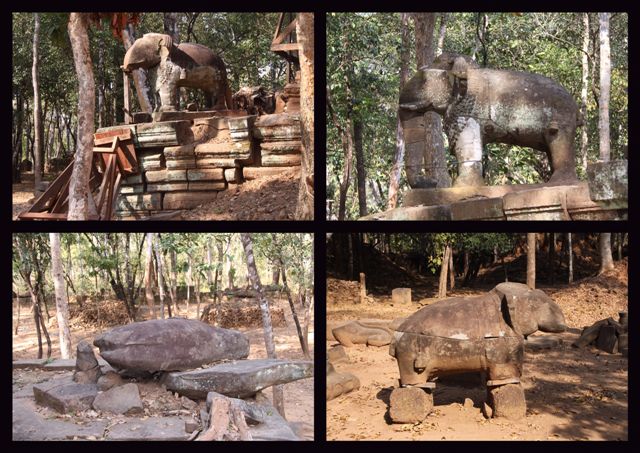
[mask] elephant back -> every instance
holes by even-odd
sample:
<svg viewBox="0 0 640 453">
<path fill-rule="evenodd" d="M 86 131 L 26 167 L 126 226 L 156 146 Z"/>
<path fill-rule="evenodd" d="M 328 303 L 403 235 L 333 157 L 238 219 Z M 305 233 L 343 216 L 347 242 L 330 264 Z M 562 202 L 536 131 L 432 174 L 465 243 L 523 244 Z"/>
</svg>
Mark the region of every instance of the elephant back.
<svg viewBox="0 0 640 453">
<path fill-rule="evenodd" d="M 197 66 L 212 66 L 221 69 L 226 69 L 223 60 L 210 49 L 208 47 L 194 43 L 182 43 L 173 49 L 171 56 L 171 60 L 182 67 Z"/>
<path fill-rule="evenodd" d="M 506 322 L 501 309 L 501 300 L 496 293 L 491 292 L 480 296 L 451 298 L 436 302 L 419 310 L 411 316 L 397 328 L 397 332 L 406 332 L 423 335 L 462 340 L 476 340 L 485 338 L 517 336 L 513 330 Z"/>
</svg>

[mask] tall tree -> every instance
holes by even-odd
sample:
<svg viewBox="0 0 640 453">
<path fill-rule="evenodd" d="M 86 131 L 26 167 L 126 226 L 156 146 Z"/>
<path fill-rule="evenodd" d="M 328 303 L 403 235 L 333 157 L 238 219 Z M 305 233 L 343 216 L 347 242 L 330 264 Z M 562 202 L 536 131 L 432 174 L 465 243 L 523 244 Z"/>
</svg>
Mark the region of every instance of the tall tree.
<svg viewBox="0 0 640 453">
<path fill-rule="evenodd" d="M 89 203 L 89 179 L 93 154 L 94 113 L 95 109 L 95 85 L 88 39 L 89 14 L 72 12 L 67 26 L 73 53 L 75 69 L 79 85 L 78 102 L 78 127 L 77 148 L 75 153 L 74 162 L 69 188 L 69 199 L 68 220 L 87 220 L 90 212 Z"/>
<path fill-rule="evenodd" d="M 153 239 L 154 233 L 146 233 L 146 240 L 145 267 L 144 281 L 145 289 L 145 298 L 149 309 L 150 315 L 153 319 L 157 318 L 155 309 L 155 305 L 153 289 L 154 274 L 153 261 Z"/>
<path fill-rule="evenodd" d="M 159 234 L 156 233 L 154 241 L 154 250 L 156 258 L 157 268 L 157 277 L 158 289 L 160 300 L 161 319 L 165 319 L 164 306 L 164 300 L 165 296 L 164 287 L 164 259 L 161 250 L 160 245 Z M 171 316 L 171 310 L 169 305 L 169 316 Z"/>
<path fill-rule="evenodd" d="M 312 220 L 314 216 L 314 13 L 298 13 L 297 17 L 296 32 L 299 48 L 299 59 L 301 75 L 300 102 L 302 147 L 301 174 L 296 211 L 295 216 L 296 220 Z"/>
<path fill-rule="evenodd" d="M 600 267 L 599 273 L 603 273 L 614 269 L 614 264 L 612 255 L 611 240 L 611 233 L 600 233 L 599 236 Z"/>
<path fill-rule="evenodd" d="M 401 172 L 404 163 L 405 147 L 404 135 L 399 113 L 397 114 L 396 127 L 396 149 L 390 178 L 388 194 L 387 209 L 392 209 L 396 207 L 397 203 Z M 401 39 L 400 56 L 400 92 L 404 88 L 409 74 L 409 58 L 410 54 L 409 43 L 409 13 L 401 13 L 400 18 Z"/>
<path fill-rule="evenodd" d="M 178 13 L 174 12 L 163 12 L 163 24 L 164 32 L 172 37 L 173 43 L 177 45 L 180 43 L 180 37 L 178 23 Z"/>
<path fill-rule="evenodd" d="M 451 179 L 448 173 L 443 138 L 442 122 L 440 116 L 434 112 L 427 112 L 424 116 L 424 140 L 410 144 L 406 144 L 406 171 L 409 184 L 413 187 L 419 187 L 429 183 L 435 183 L 437 187 L 451 187 Z M 413 13 L 415 28 L 416 56 L 417 69 L 430 66 L 433 62 L 435 56 L 434 33 L 436 18 L 436 13 Z M 424 175 L 421 174 L 424 168 Z"/>
<path fill-rule="evenodd" d="M 32 76 L 34 103 L 33 111 L 35 136 L 34 143 L 34 177 L 35 181 L 34 194 L 42 190 L 41 184 L 44 171 L 44 131 L 40 92 L 39 73 L 38 69 L 39 61 L 40 13 L 34 13 L 33 53 Z"/>
<path fill-rule="evenodd" d="M 450 263 L 451 254 L 452 250 L 450 244 L 447 243 L 444 247 L 440 273 L 439 282 L 438 298 L 446 298 L 447 287 L 448 267 Z"/>
<path fill-rule="evenodd" d="M 440 20 L 438 38 L 436 52 L 436 56 L 442 54 L 444 47 L 444 42 L 446 33 L 447 21 L 448 17 L 446 12 L 442 12 L 444 13 L 440 13 Z"/>
<path fill-rule="evenodd" d="M 61 357 L 65 359 L 71 358 L 71 336 L 69 326 L 69 320 L 68 301 L 64 281 L 60 242 L 60 233 L 49 233 L 51 253 L 52 270 L 55 293 L 56 305 L 56 311 L 58 326 Z"/>
<path fill-rule="evenodd" d="M 573 261 L 572 238 L 572 233 L 567 233 L 567 237 L 568 259 L 568 282 L 569 284 L 573 283 L 574 274 L 573 271 Z"/>
<path fill-rule="evenodd" d="M 253 247 L 253 242 L 250 234 L 246 233 L 240 233 L 241 242 L 245 253 L 245 257 L 247 265 L 248 277 L 255 293 L 257 295 L 262 315 L 265 346 L 268 358 L 277 358 L 276 354 L 269 303 L 264 294 L 255 262 Z M 275 407 L 282 416 L 285 417 L 283 390 L 282 385 L 277 385 L 273 387 L 273 402 Z"/>
<path fill-rule="evenodd" d="M 600 159 L 607 163 L 610 159 L 610 135 L 609 112 L 610 93 L 611 81 L 611 63 L 610 50 L 609 25 L 610 13 L 599 13 L 600 58 L 600 86 L 599 109 L 599 128 L 600 150 Z"/>
<path fill-rule="evenodd" d="M 354 121 L 354 146 L 356 162 L 356 173 L 359 208 L 359 214 L 361 217 L 367 215 L 366 190 L 366 177 L 363 146 L 363 124 L 361 118 L 356 118 Z"/>
<path fill-rule="evenodd" d="M 536 233 L 527 233 L 527 280 L 526 285 L 535 290 L 536 282 Z"/>
<path fill-rule="evenodd" d="M 582 68 L 581 91 L 581 111 L 584 124 L 581 130 L 581 154 L 583 170 L 586 171 L 587 165 L 588 143 L 588 130 L 587 126 L 588 122 L 588 95 L 589 81 L 588 77 L 589 73 L 589 50 L 590 36 L 589 13 L 582 13 L 583 17 L 583 30 L 582 53 Z"/>
</svg>

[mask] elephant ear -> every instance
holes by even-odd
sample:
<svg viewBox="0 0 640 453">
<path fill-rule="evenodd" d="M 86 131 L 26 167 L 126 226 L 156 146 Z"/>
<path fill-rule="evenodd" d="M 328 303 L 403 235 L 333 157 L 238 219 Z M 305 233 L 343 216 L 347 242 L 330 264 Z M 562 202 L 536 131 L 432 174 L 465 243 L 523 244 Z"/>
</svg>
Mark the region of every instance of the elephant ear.
<svg viewBox="0 0 640 453">
<path fill-rule="evenodd" d="M 173 41 L 171 36 L 166 34 L 162 34 L 159 43 L 160 46 L 159 53 L 162 59 L 166 58 L 170 55 L 171 49 L 173 45 Z"/>
<path fill-rule="evenodd" d="M 503 303 L 503 313 L 505 313 L 505 320 L 513 329 L 516 333 L 525 337 L 538 330 L 538 327 L 530 307 L 525 298 L 510 294 L 503 294 L 502 305 Z"/>
</svg>

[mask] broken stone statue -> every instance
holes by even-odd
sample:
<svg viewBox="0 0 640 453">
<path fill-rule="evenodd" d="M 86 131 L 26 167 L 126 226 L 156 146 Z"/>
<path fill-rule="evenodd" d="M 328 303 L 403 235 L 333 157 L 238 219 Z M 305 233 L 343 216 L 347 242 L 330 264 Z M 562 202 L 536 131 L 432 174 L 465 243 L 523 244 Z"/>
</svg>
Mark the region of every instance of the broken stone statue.
<svg viewBox="0 0 640 453">
<path fill-rule="evenodd" d="M 400 375 L 400 387 L 393 392 L 406 392 L 406 387 L 422 387 L 430 392 L 435 386 L 434 380 L 440 376 L 472 372 L 486 373 L 489 392 L 489 403 L 494 405 L 493 410 L 494 416 L 503 416 L 515 419 L 525 416 L 526 404 L 520 382 L 524 352 L 524 338 L 538 330 L 545 332 L 563 332 L 566 328 L 564 316 L 559 306 L 541 290 L 533 290 L 521 283 L 501 283 L 488 293 L 478 296 L 449 298 L 420 309 L 399 326 L 390 345 L 390 354 L 397 359 Z"/>
<path fill-rule="evenodd" d="M 420 162 L 425 146 L 424 113 L 435 112 L 444 118 L 443 128 L 458 162 L 458 176 L 453 186 L 484 186 L 481 160 L 484 143 L 502 143 L 528 147 L 547 153 L 553 172 L 549 183 L 556 184 L 576 181 L 574 137 L 576 128 L 582 124 L 578 108 L 571 94 L 557 82 L 541 75 L 526 72 L 481 68 L 469 57 L 443 52 L 429 68 L 421 68 L 407 83 L 400 93 L 400 115 L 407 147 L 407 174 L 411 188 L 431 188 L 436 186 L 435 182 L 420 174 L 420 169 L 409 162 Z"/>
<path fill-rule="evenodd" d="M 249 341 L 245 334 L 238 331 L 211 326 L 201 321 L 178 318 L 138 322 L 114 328 L 104 333 L 95 339 L 94 343 L 100 350 L 101 356 L 113 367 L 126 370 L 151 372 L 160 371 L 193 369 L 205 364 L 225 359 L 245 359 L 249 353 Z"/>
</svg>

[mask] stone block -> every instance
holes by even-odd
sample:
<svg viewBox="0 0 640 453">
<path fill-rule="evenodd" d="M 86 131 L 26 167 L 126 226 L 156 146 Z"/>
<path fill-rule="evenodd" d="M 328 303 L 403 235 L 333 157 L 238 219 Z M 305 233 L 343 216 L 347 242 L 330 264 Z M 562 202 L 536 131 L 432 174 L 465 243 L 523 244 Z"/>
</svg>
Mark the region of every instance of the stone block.
<svg viewBox="0 0 640 453">
<path fill-rule="evenodd" d="M 439 205 L 435 206 L 421 206 L 403 207 L 397 208 L 380 213 L 373 214 L 363 217 L 357 220 L 439 220 L 443 221 L 447 220 L 451 220 L 451 213 L 449 205 Z"/>
<path fill-rule="evenodd" d="M 167 192 L 188 190 L 188 182 L 167 182 L 165 183 L 151 183 L 147 184 L 147 192 L 153 193 L 156 192 Z"/>
<path fill-rule="evenodd" d="M 152 193 L 148 194 L 122 195 L 118 198 L 117 207 L 117 211 L 139 211 L 157 209 L 161 209 L 161 195 L 158 193 Z"/>
<path fill-rule="evenodd" d="M 62 378 L 34 385 L 33 387 L 35 402 L 41 405 L 49 407 L 61 413 L 66 413 L 90 409 L 93 401 L 98 392 L 96 384 L 80 384 L 72 382 L 70 378 Z"/>
<path fill-rule="evenodd" d="M 149 216 L 151 211 L 145 210 L 139 211 L 115 211 L 115 218 L 118 220 L 133 221 L 143 219 Z"/>
<path fill-rule="evenodd" d="M 165 147 L 163 153 L 167 160 L 172 159 L 182 159 L 187 158 L 194 157 L 195 143 L 191 143 L 191 144 L 179 146 L 171 147 Z"/>
<path fill-rule="evenodd" d="M 600 328 L 596 344 L 597 348 L 608 353 L 613 354 L 618 353 L 618 338 L 616 334 L 616 330 L 614 326 L 610 325 L 604 325 Z"/>
<path fill-rule="evenodd" d="M 219 181 L 221 182 L 215 181 L 210 182 L 208 181 L 198 181 L 194 182 L 188 182 L 188 190 L 193 191 L 208 191 L 206 190 L 215 191 L 220 191 L 226 189 L 226 185 L 225 181 Z"/>
<path fill-rule="evenodd" d="M 127 177 L 122 178 L 122 184 L 125 185 L 131 185 L 142 184 L 143 182 L 142 175 L 143 174 L 139 173 L 138 174 L 126 176 Z"/>
<path fill-rule="evenodd" d="M 250 154 L 252 150 L 252 142 L 245 140 L 244 141 L 216 143 L 204 143 L 200 144 L 195 147 L 195 153 L 198 155 L 235 155 L 242 156 Z"/>
<path fill-rule="evenodd" d="M 502 198 L 480 198 L 458 202 L 450 204 L 451 214 L 451 220 L 505 220 L 505 216 L 502 207 L 503 205 Z"/>
<path fill-rule="evenodd" d="M 508 220 L 570 220 L 566 206 L 566 196 L 567 186 L 557 186 L 553 187 L 546 187 L 520 192 L 511 193 L 504 196 L 503 201 L 503 209 Z"/>
<path fill-rule="evenodd" d="M 263 115 L 258 118 L 255 123 L 255 127 L 269 127 L 286 126 L 299 125 L 300 121 L 300 114 L 293 114 L 283 113 L 281 114 L 277 114 Z"/>
<path fill-rule="evenodd" d="M 262 177 L 266 177 L 276 175 L 293 169 L 300 170 L 299 166 L 294 167 L 288 166 L 290 167 L 242 167 L 242 173 L 244 180 L 251 180 L 256 179 Z"/>
<path fill-rule="evenodd" d="M 488 389 L 488 401 L 493 410 L 493 417 L 503 417 L 512 420 L 517 420 L 526 416 L 526 402 L 523 387 L 519 384 L 507 384 Z"/>
<path fill-rule="evenodd" d="M 191 209 L 208 202 L 215 200 L 218 192 L 211 191 L 203 192 L 189 191 L 187 192 L 172 192 L 164 194 L 163 205 L 163 209 L 167 210 L 182 209 Z"/>
<path fill-rule="evenodd" d="M 174 170 L 164 169 L 166 170 L 154 171 L 149 171 L 145 173 L 145 178 L 148 183 L 172 182 L 175 181 L 187 181 L 187 169 L 180 169 Z"/>
<path fill-rule="evenodd" d="M 327 349 L 327 360 L 331 363 L 347 363 L 350 361 L 345 348 L 343 345 L 336 345 Z"/>
<path fill-rule="evenodd" d="M 313 376 L 313 361 L 292 361 L 276 359 L 256 359 L 252 360 L 243 360 L 216 365 L 204 369 L 192 371 L 167 373 L 162 382 L 168 389 L 190 398 L 206 398 L 209 392 L 215 392 L 235 398 L 244 398 L 254 395 L 259 391 L 270 386 L 291 382 Z"/>
<path fill-rule="evenodd" d="M 124 185 L 120 187 L 120 194 L 140 194 L 144 193 L 144 185 L 142 184 L 138 184 L 134 185 Z"/>
<path fill-rule="evenodd" d="M 205 110 L 201 111 L 175 111 L 153 112 L 152 117 L 153 117 L 153 121 L 157 122 L 176 121 L 182 120 L 191 122 L 203 118 L 207 118 L 212 117 L 219 114 L 219 112 L 214 110 Z"/>
<path fill-rule="evenodd" d="M 100 391 L 104 391 L 108 390 L 113 387 L 118 386 L 123 384 L 123 380 L 121 376 L 117 372 L 113 371 L 108 371 L 101 376 L 100 376 L 97 382 L 97 386 Z"/>
<path fill-rule="evenodd" d="M 217 130 L 228 130 L 229 126 L 228 119 L 225 117 L 213 116 L 215 117 L 200 118 L 194 120 L 194 126 L 205 126 L 205 127 Z"/>
<path fill-rule="evenodd" d="M 185 430 L 185 422 L 179 417 L 173 416 L 171 417 L 153 417 L 146 419 L 130 419 L 125 423 L 112 425 L 109 430 L 107 440 L 127 441 L 184 441 L 188 439 L 190 435 Z"/>
<path fill-rule="evenodd" d="M 453 203 L 473 198 L 494 198 L 503 197 L 510 193 L 533 190 L 533 189 L 545 187 L 543 184 L 523 184 L 521 185 L 481 186 L 469 186 L 433 189 L 412 189 L 406 192 L 403 198 L 402 207 L 423 206 L 433 206 Z"/>
<path fill-rule="evenodd" d="M 224 181 L 224 169 L 220 168 L 203 169 L 199 169 L 189 169 L 187 172 L 187 177 L 188 181 Z"/>
<path fill-rule="evenodd" d="M 301 154 L 282 154 L 280 155 L 262 155 L 261 162 L 262 166 L 268 167 L 277 166 L 297 166 L 301 165 Z"/>
<path fill-rule="evenodd" d="M 260 146 L 262 154 L 266 155 L 273 154 L 296 154 L 302 152 L 302 142 L 298 140 L 293 140 L 289 141 L 283 141 L 265 142 L 261 142 Z"/>
<path fill-rule="evenodd" d="M 545 336 L 529 336 L 525 341 L 525 350 L 533 350 L 552 349 L 558 347 L 562 343 L 562 339 L 556 336 L 547 335 Z"/>
<path fill-rule="evenodd" d="M 328 401 L 350 392 L 351 392 L 360 388 L 360 382 L 358 378 L 351 373 L 340 373 L 336 371 L 330 363 L 328 363 L 326 381 L 326 400 Z"/>
<path fill-rule="evenodd" d="M 228 169 L 224 169 L 224 178 L 227 182 L 236 183 L 242 182 L 242 169 L 240 168 L 226 168 Z"/>
<path fill-rule="evenodd" d="M 170 159 L 166 160 L 166 168 L 174 170 L 179 169 L 185 169 L 196 168 L 196 163 L 195 158 L 187 158 L 183 159 Z"/>
<path fill-rule="evenodd" d="M 253 128 L 256 121 L 257 115 L 250 115 L 248 116 L 231 117 L 227 118 L 228 126 L 232 134 L 236 131 L 247 130 Z"/>
<path fill-rule="evenodd" d="M 139 414 L 143 412 L 143 406 L 139 393 L 138 386 L 134 383 L 130 383 L 113 387 L 103 392 L 98 393 L 93 401 L 92 405 L 95 410 L 117 414 L 123 414 L 128 415 Z"/>
<path fill-rule="evenodd" d="M 421 422 L 433 410 L 433 396 L 431 392 L 417 387 L 408 387 L 404 388 L 397 388 L 392 391 L 390 397 L 390 404 L 389 413 L 391 420 L 395 423 L 414 423 Z"/>
<path fill-rule="evenodd" d="M 196 168 L 228 168 L 236 166 L 236 158 L 222 158 L 218 157 L 216 158 L 208 157 L 196 158 Z"/>
<path fill-rule="evenodd" d="M 164 168 L 166 168 L 165 163 L 163 160 L 158 159 L 156 160 L 151 160 L 143 161 L 140 165 L 141 169 L 144 171 L 151 171 L 160 170 Z"/>
<path fill-rule="evenodd" d="M 191 130 L 191 120 L 179 120 L 177 121 L 169 121 L 145 123 L 135 125 L 134 143 L 136 148 L 146 148 L 174 146 L 193 143 L 193 133 Z"/>
<path fill-rule="evenodd" d="M 410 304 L 412 300 L 411 293 L 411 288 L 396 288 L 392 290 L 392 303 L 397 304 Z"/>
<path fill-rule="evenodd" d="M 76 359 L 56 359 L 51 362 L 44 365 L 44 369 L 50 371 L 59 371 L 76 370 Z"/>
<path fill-rule="evenodd" d="M 31 368 L 36 369 L 43 368 L 46 363 L 47 363 L 47 359 L 21 359 L 13 361 L 13 369 L 20 369 Z"/>
<path fill-rule="evenodd" d="M 614 160 L 607 162 L 599 162 L 587 165 L 587 176 L 590 196 L 593 201 L 628 200 L 628 160 Z"/>
</svg>

